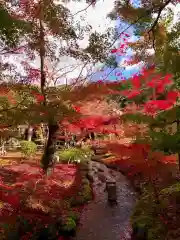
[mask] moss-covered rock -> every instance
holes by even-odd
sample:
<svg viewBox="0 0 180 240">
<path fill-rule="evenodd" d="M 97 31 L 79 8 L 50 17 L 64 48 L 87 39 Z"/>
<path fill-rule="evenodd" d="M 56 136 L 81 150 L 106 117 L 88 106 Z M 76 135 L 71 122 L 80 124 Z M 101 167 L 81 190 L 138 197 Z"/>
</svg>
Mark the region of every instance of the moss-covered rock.
<svg viewBox="0 0 180 240">
<path fill-rule="evenodd" d="M 80 190 L 76 196 L 72 196 L 70 200 L 71 206 L 77 206 L 82 205 L 91 200 L 92 200 L 92 191 L 90 183 L 88 179 L 87 178 L 83 178 L 82 183 L 81 189 Z"/>
<path fill-rule="evenodd" d="M 73 211 L 70 211 L 68 214 L 68 216 L 72 218 L 76 223 L 79 221 L 80 217 L 80 213 L 76 211 L 77 212 Z"/>
<path fill-rule="evenodd" d="M 62 230 L 66 232 L 70 232 L 76 229 L 76 223 L 74 219 L 70 216 L 66 217 L 66 218 L 63 224 L 62 229 Z"/>
</svg>

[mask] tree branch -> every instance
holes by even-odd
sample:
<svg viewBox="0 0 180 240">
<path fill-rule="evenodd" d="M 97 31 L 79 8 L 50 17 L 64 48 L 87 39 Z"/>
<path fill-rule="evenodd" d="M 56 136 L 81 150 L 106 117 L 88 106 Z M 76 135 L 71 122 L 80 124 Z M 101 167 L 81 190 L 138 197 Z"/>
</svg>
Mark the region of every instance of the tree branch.
<svg viewBox="0 0 180 240">
<path fill-rule="evenodd" d="M 23 97 L 23 100 L 17 104 L 17 105 L 10 108 L 7 108 L 0 110 L 0 113 L 12 110 L 16 109 L 27 99 L 27 95 L 24 99 Z"/>
<path fill-rule="evenodd" d="M 92 1 L 87 7 L 83 9 L 78 11 L 74 14 L 73 13 L 73 17 L 82 12 L 87 10 L 88 8 L 94 4 L 94 1 Z"/>
<path fill-rule="evenodd" d="M 167 0 L 167 2 L 166 2 L 161 6 L 159 8 L 157 14 L 158 14 L 154 22 L 151 27 L 148 31 L 148 33 L 149 33 L 154 30 L 154 29 L 156 26 L 158 22 L 162 12 L 164 9 L 172 0 Z"/>
<path fill-rule="evenodd" d="M 152 32 L 153 37 L 152 42 L 153 48 L 155 51 L 155 36 L 154 32 L 155 34 L 155 29 L 157 25 L 160 18 L 161 14 L 164 9 L 171 1 L 172 0 L 167 0 L 163 5 L 158 8 L 158 10 L 157 14 L 158 14 L 155 20 L 149 30 L 148 29 L 148 34 L 150 34 Z"/>
</svg>

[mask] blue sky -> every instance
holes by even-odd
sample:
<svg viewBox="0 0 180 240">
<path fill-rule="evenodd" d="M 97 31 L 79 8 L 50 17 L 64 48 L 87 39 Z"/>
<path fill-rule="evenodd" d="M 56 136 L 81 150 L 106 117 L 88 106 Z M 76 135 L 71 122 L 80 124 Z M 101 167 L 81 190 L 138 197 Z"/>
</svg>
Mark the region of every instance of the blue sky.
<svg viewBox="0 0 180 240">
<path fill-rule="evenodd" d="M 112 81 L 121 79 L 121 76 L 117 76 L 117 74 L 115 73 L 122 72 L 122 77 L 126 79 L 130 78 L 133 75 L 139 72 L 140 67 L 135 65 L 130 67 L 128 67 L 124 69 L 120 68 L 116 68 L 114 71 L 112 68 L 104 67 L 104 71 L 99 72 L 99 71 L 94 75 L 93 76 L 92 80 L 104 80 L 104 79 Z M 122 19 L 117 19 L 115 22 L 115 27 L 117 30 L 119 34 L 125 29 L 129 26 L 125 23 L 120 20 Z M 134 31 L 133 27 L 131 27 L 125 32 L 128 33 L 131 37 L 131 41 L 133 41 L 137 40 L 137 37 L 134 36 L 133 31 Z M 139 7 L 141 2 L 141 0 L 132 0 L 134 7 Z M 131 55 L 132 57 L 132 53 L 131 49 L 129 49 L 126 54 L 125 58 L 128 59 Z M 116 54 L 116 59 L 117 63 L 120 63 L 124 58 L 125 57 L 117 56 Z M 120 43 L 120 39 L 116 44 Z M 113 55 L 115 55 L 114 53 Z"/>
<path fill-rule="evenodd" d="M 117 68 L 113 70 L 113 68 L 109 68 L 104 66 L 103 71 L 97 71 L 97 73 L 93 76 L 91 80 L 95 80 L 93 81 L 100 80 L 109 80 L 111 81 L 120 80 L 123 76 L 123 78 L 127 79 L 131 77 L 133 75 L 139 72 L 139 67 L 135 65 L 134 66 L 130 66 L 126 68 Z M 130 48 L 123 57 L 116 54 L 111 54 L 117 57 L 116 58 L 117 63 L 120 63 L 122 60 L 127 59 L 131 56 L 132 56 L 132 51 Z M 129 25 L 126 24 L 121 22 L 119 18 L 116 22 L 115 26 L 119 34 Z M 131 37 L 131 41 L 135 41 L 136 39 L 136 38 L 133 33 L 133 26 L 126 31 Z M 118 71 L 119 72 L 122 72 L 122 77 L 121 76 L 117 76 Z M 118 40 L 116 44 L 118 45 L 120 42 L 120 40 Z"/>
<path fill-rule="evenodd" d="M 126 80 L 127 79 L 131 77 L 135 74 L 139 72 L 140 68 L 140 66 L 135 65 L 130 67 L 128 67 L 124 70 L 123 70 L 120 68 L 116 68 L 116 69 L 112 71 L 112 69 L 105 67 L 104 71 L 98 72 L 93 76 L 93 80 L 102 80 L 104 79 L 112 81 L 116 80 L 120 80 L 121 77 L 117 77 L 116 74 L 118 72 L 123 72 L 123 76 Z M 117 30 L 119 33 L 123 31 L 123 29 L 125 29 L 129 26 L 125 23 L 121 23 L 123 22 L 119 19 L 116 20 L 115 26 Z M 125 32 L 128 33 L 131 37 L 131 41 L 136 41 L 138 38 L 134 36 L 133 31 L 133 27 L 131 27 Z M 178 17 L 178 13 L 180 8 L 180 4 L 177 4 L 175 9 L 173 9 L 175 14 L 174 19 L 174 23 Z M 141 3 L 141 0 L 132 0 L 134 7 L 139 7 Z M 130 48 L 127 53 L 125 58 L 127 58 L 132 55 L 132 52 Z M 124 57 L 116 57 L 117 62 L 119 63 L 122 61 Z"/>
<path fill-rule="evenodd" d="M 75 14 L 78 22 L 82 18 L 86 19 L 83 21 L 81 21 L 82 26 L 86 26 L 86 24 L 90 24 L 94 30 L 101 33 L 105 33 L 108 28 L 110 27 L 114 28 L 115 26 L 119 33 L 128 26 L 119 19 L 116 21 L 111 21 L 107 16 L 109 12 L 113 9 L 113 4 L 116 0 L 99 0 L 97 3 L 95 8 L 91 7 L 84 11 L 80 11 L 81 10 L 87 7 L 87 2 L 76 2 L 72 1 L 67 4 L 72 13 Z M 116 72 L 122 72 L 122 68 L 116 68 L 115 70 L 105 67 L 104 71 L 99 71 L 97 67 L 95 70 L 93 65 L 91 71 L 91 66 L 83 67 L 84 63 L 72 58 L 66 56 L 62 57 L 55 70 L 58 72 L 57 77 L 59 76 L 58 84 L 63 84 L 79 77 L 81 71 L 83 76 L 88 79 L 95 80 L 104 80 L 102 79 L 111 80 L 120 80 L 120 76 L 116 76 Z M 28 56 L 27 56 L 23 55 L 12 55 L 7 58 L 8 63 L 12 63 L 16 65 L 19 72 L 26 74 L 22 66 L 21 61 L 28 61 L 31 67 L 36 69 L 40 67 L 39 57 L 36 58 L 35 61 L 30 61 Z M 138 71 L 137 66 L 130 67 L 130 66 L 123 71 L 123 75 L 126 79 L 130 77 Z M 88 35 L 87 38 L 85 37 L 78 43 L 82 48 L 86 47 L 88 43 Z M 51 62 L 47 60 L 47 66 L 49 72 L 53 71 L 54 67 Z M 133 28 L 129 28 L 126 33 L 128 33 L 133 39 Z M 124 57 L 115 56 L 118 63 L 122 61 Z M 131 55 L 133 53 L 129 50 L 126 54 L 126 57 Z M 49 79 L 49 83 L 53 85 L 53 80 Z M 137 4 L 140 0 L 132 0 Z M 117 46 L 120 42 L 120 38 L 116 43 Z M 79 11 L 82 13 L 76 15 L 76 14 Z M 58 69 L 63 69 L 65 70 L 58 71 Z M 54 42 L 54 38 L 50 41 Z M 109 48 L 109 53 L 111 50 Z M 88 75 L 90 71 L 90 75 Z M 77 67 L 75 66 L 80 65 Z"/>
</svg>

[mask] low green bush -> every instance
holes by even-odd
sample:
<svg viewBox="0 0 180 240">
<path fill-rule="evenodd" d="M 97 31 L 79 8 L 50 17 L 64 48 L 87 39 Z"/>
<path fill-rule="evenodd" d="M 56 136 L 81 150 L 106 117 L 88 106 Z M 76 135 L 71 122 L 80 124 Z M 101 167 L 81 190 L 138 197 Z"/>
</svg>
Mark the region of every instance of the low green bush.
<svg viewBox="0 0 180 240">
<path fill-rule="evenodd" d="M 76 222 L 71 216 L 67 216 L 69 217 L 66 217 L 65 221 L 62 227 L 62 230 L 66 232 L 70 232 L 76 229 Z"/>
<path fill-rule="evenodd" d="M 178 183 L 180 182 L 176 183 L 172 185 L 169 187 L 162 189 L 160 193 L 163 195 L 164 195 L 178 194 L 179 193 L 180 195 L 180 183 Z"/>
<path fill-rule="evenodd" d="M 70 211 L 68 214 L 68 216 L 72 218 L 75 222 L 78 222 L 80 218 L 80 213 L 74 211 Z"/>
<path fill-rule="evenodd" d="M 71 148 L 62 150 L 57 152 L 58 155 L 60 159 L 60 161 L 66 163 L 75 162 L 79 160 L 80 162 L 84 162 L 89 160 L 89 159 L 93 153 L 90 149 L 86 147 L 82 148 L 77 148 L 73 147 Z"/>
<path fill-rule="evenodd" d="M 34 142 L 30 141 L 28 141 L 22 140 L 24 141 L 20 141 L 21 151 L 25 158 L 28 158 L 33 156 L 33 154 L 34 156 L 37 150 L 37 146 Z"/>
<path fill-rule="evenodd" d="M 75 235 L 76 229 L 77 224 L 76 223 L 75 215 L 70 216 L 72 215 L 69 214 L 68 216 L 62 217 L 55 222 L 46 224 L 40 221 L 31 221 L 21 216 L 17 216 L 17 222 L 14 224 L 4 224 L 3 229 L 4 235 L 1 234 L 1 238 L 0 239 L 4 240 L 9 239 L 7 240 L 22 239 L 39 239 L 54 240 L 58 239 L 59 236 L 65 236 L 70 237 Z"/>
</svg>

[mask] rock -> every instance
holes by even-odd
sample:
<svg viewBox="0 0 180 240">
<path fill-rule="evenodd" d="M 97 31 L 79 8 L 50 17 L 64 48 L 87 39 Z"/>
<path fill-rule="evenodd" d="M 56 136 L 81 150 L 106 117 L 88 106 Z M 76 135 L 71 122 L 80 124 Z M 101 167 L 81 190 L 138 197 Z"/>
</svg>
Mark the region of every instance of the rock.
<svg viewBox="0 0 180 240">
<path fill-rule="evenodd" d="M 117 199 L 117 192 L 116 181 L 113 180 L 115 179 L 107 179 L 106 182 L 106 190 L 108 194 L 108 201 L 116 201 Z"/>
<path fill-rule="evenodd" d="M 131 240 L 131 233 L 129 232 L 125 232 L 124 234 L 124 238 L 127 240 Z"/>
<path fill-rule="evenodd" d="M 92 172 L 88 172 L 87 175 L 88 180 L 92 182 L 94 182 L 94 174 Z"/>
<path fill-rule="evenodd" d="M 105 153 L 106 155 L 107 151 L 103 149 L 99 149 L 97 150 L 96 151 L 96 155 L 103 155 L 103 157 Z"/>
<path fill-rule="evenodd" d="M 108 170 L 108 169 L 104 164 L 98 163 L 96 163 L 92 165 L 99 171 L 102 172 L 107 172 Z"/>
<path fill-rule="evenodd" d="M 101 182 L 106 182 L 106 176 L 104 174 L 100 173 L 99 172 L 98 177 Z"/>
<path fill-rule="evenodd" d="M 104 155 L 95 155 L 91 157 L 92 161 L 101 161 Z"/>
<path fill-rule="evenodd" d="M 98 171 L 98 169 L 94 167 L 92 169 L 96 174 Z"/>
<path fill-rule="evenodd" d="M 97 171 L 102 172 L 104 172 L 104 169 L 100 168 L 98 168 Z"/>
</svg>

